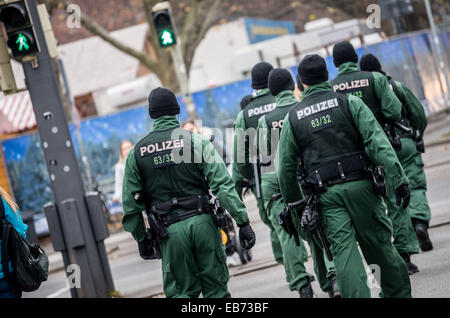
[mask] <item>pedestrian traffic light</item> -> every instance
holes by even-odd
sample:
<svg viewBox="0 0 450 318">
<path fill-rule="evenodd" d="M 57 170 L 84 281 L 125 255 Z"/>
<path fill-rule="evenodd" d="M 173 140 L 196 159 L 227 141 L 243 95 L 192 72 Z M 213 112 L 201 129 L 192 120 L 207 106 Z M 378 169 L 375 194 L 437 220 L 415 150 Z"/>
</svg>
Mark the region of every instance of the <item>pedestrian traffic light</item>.
<svg viewBox="0 0 450 318">
<path fill-rule="evenodd" d="M 176 45 L 177 42 L 174 25 L 173 25 L 169 9 L 161 9 L 163 10 L 154 11 L 152 14 L 154 24 L 157 37 L 158 37 L 158 41 L 161 48 L 167 48 Z"/>
<path fill-rule="evenodd" d="M 17 1 L 13 2 L 9 1 L 5 4 L 0 1 L 0 21 L 4 24 L 8 40 L 7 43 L 12 52 L 13 57 L 17 58 L 21 58 L 38 52 L 38 47 L 31 20 L 27 8 L 25 1 Z"/>
</svg>

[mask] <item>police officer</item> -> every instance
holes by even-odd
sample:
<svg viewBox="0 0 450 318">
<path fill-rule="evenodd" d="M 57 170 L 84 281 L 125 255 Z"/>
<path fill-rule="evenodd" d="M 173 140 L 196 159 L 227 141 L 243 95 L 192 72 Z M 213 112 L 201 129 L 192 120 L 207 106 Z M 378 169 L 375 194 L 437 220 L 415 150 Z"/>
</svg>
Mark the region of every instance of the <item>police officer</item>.
<svg viewBox="0 0 450 318">
<path fill-rule="evenodd" d="M 254 168 L 251 157 L 254 152 L 254 141 L 258 120 L 263 114 L 267 113 L 275 108 L 275 99 L 270 93 L 268 86 L 268 78 L 269 72 L 273 69 L 272 65 L 266 62 L 260 62 L 255 65 L 251 71 L 252 82 L 251 86 L 256 91 L 256 95 L 251 98 L 249 103 L 238 114 L 234 126 L 234 161 L 233 165 L 238 169 L 243 178 L 253 184 L 252 191 L 255 195 L 260 217 L 264 224 L 268 226 L 270 230 L 270 236 L 272 249 L 275 259 L 278 263 L 282 263 L 282 253 L 278 237 L 264 209 L 263 198 L 256 195 L 256 187 L 255 182 L 261 182 L 254 177 Z"/>
<path fill-rule="evenodd" d="M 236 190 L 242 201 L 242 196 L 244 189 L 247 191 L 251 188 L 251 184 L 242 176 L 236 163 L 232 163 L 232 177 L 233 181 L 235 184 Z M 246 95 L 241 99 L 240 106 L 241 110 L 243 110 L 250 102 L 252 98 L 252 95 Z"/>
<path fill-rule="evenodd" d="M 402 105 L 391 89 L 385 75 L 375 72 L 366 72 L 360 71 L 357 64 L 358 58 L 354 48 L 347 40 L 336 44 L 333 49 L 333 58 L 335 66 L 338 67 L 339 76 L 331 82 L 332 90 L 349 94 L 361 98 L 364 103 L 371 109 L 375 117 L 383 128 L 388 121 L 399 121 L 401 118 Z M 388 209 L 388 215 L 393 224 L 394 236 L 394 244 L 407 265 L 410 275 L 418 271 L 417 266 L 411 262 L 409 255 L 419 253 L 419 244 L 409 215 L 408 208 L 404 209 L 396 204 L 395 189 L 392 184 L 387 183 L 387 198 L 386 202 Z M 386 131 L 390 131 L 389 127 Z"/>
<path fill-rule="evenodd" d="M 421 152 L 424 152 L 423 137 L 424 131 L 427 125 L 427 120 L 421 103 L 411 91 L 402 83 L 394 80 L 382 70 L 382 67 L 378 59 L 372 54 L 365 54 L 360 61 L 360 67 L 362 71 L 377 72 L 386 76 L 395 94 L 402 103 L 402 114 L 401 123 L 412 128 L 414 132 L 408 133 L 400 133 L 402 149 L 397 151 L 397 155 L 409 180 L 410 184 L 411 198 L 409 207 L 409 211 L 419 243 L 421 250 L 426 251 L 431 250 L 433 246 L 428 233 L 428 228 L 431 217 L 431 213 L 426 194 L 427 189 L 425 173 L 423 168 L 424 164 L 422 159 Z"/>
<path fill-rule="evenodd" d="M 284 203 L 280 193 L 275 164 L 276 158 L 276 151 L 278 147 L 279 134 L 282 128 L 284 119 L 289 110 L 299 102 L 294 95 L 295 84 L 289 71 L 285 69 L 274 69 L 269 73 L 268 84 L 270 92 L 275 98 L 277 108 L 259 118 L 257 130 L 257 141 L 256 146 L 260 155 L 262 165 L 261 169 L 262 189 L 265 210 L 278 236 L 283 254 L 283 262 L 288 283 L 291 291 L 299 291 L 301 298 L 313 298 L 313 292 L 309 275 L 306 271 L 304 264 L 307 261 L 308 255 L 302 240 L 298 240 L 299 246 L 296 245 L 294 237 L 289 235 L 278 222 L 278 217 L 283 211 L 284 207 Z M 315 245 L 310 245 L 314 260 L 315 268 L 322 289 L 326 292 L 330 292 L 332 297 L 339 293 L 336 284 L 333 291 L 331 280 L 330 282 L 327 277 L 327 267 L 324 263 L 322 249 Z M 329 277 L 332 278 L 334 273 L 334 267 L 332 263 Z"/>
<path fill-rule="evenodd" d="M 161 221 L 158 225 L 165 226 L 169 237 L 162 238 L 158 233 L 158 238 L 162 260 L 163 284 L 166 297 L 198 297 L 201 292 L 204 297 L 230 297 L 227 285 L 229 275 L 225 260 L 225 251 L 217 228 L 210 213 L 208 195 L 209 190 L 218 197 L 223 207 L 230 212 L 240 229 L 239 236 L 241 245 L 249 250 L 255 243 L 255 234 L 250 226 L 245 207 L 235 191 L 234 185 L 222 159 L 209 141 L 199 135 L 180 128 L 177 116 L 180 112 L 180 107 L 173 92 L 165 88 L 156 88 L 149 95 L 149 116 L 154 119 L 153 130 L 136 144 L 127 157 L 123 188 L 123 199 L 124 215 L 122 223 L 125 230 L 130 232 L 138 243 L 141 258 L 148 259 L 154 258 L 153 242 L 146 235 L 146 229 L 142 214 L 142 210 L 147 210 L 153 216 Z"/>
<path fill-rule="evenodd" d="M 411 288 L 406 265 L 391 242 L 392 226 L 385 213 L 386 207 L 382 198 L 375 193 L 367 168 L 371 162 L 383 166 L 395 187 L 398 200 L 404 205 L 408 204 L 407 185 L 408 181 L 391 145 L 373 115 L 361 99 L 334 92 L 328 82 L 328 73 L 324 59 L 317 55 L 307 55 L 299 65 L 299 73 L 305 89 L 302 101 L 292 109 L 285 118 L 279 144 L 279 154 L 278 177 L 283 198 L 286 203 L 294 202 L 302 198 L 302 193 L 297 180 L 299 161 L 308 184 L 318 192 L 319 204 L 310 223 L 320 221 L 328 239 L 336 268 L 336 276 L 338 285 L 343 297 L 371 297 L 366 272 L 358 248 L 357 241 L 368 264 L 379 266 L 380 272 L 382 294 L 386 297 L 411 297 Z M 302 212 L 292 212 L 298 221 Z"/>
</svg>

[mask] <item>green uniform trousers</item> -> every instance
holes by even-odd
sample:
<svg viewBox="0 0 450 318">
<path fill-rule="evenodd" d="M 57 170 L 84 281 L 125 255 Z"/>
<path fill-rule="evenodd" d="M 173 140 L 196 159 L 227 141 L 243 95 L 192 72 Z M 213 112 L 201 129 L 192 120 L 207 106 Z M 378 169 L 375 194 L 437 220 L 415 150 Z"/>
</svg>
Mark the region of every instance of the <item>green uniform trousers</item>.
<svg viewBox="0 0 450 318">
<path fill-rule="evenodd" d="M 334 259 L 337 282 L 343 297 L 370 297 L 371 295 L 367 280 L 366 270 L 359 252 L 357 241 L 368 265 L 377 265 L 380 269 L 380 284 L 384 297 L 411 297 L 411 287 L 406 265 L 391 242 L 392 232 L 392 225 L 385 212 L 386 208 L 381 198 L 375 194 L 371 181 L 367 180 L 361 180 L 334 185 L 327 190 L 320 198 L 320 205 L 322 213 L 322 222 L 326 236 L 329 242 Z"/>
<path fill-rule="evenodd" d="M 319 284 L 322 291 L 327 292 L 331 291 L 331 279 L 335 277 L 336 273 L 335 266 L 333 261 L 329 261 L 325 251 L 322 246 L 320 241 L 317 235 L 312 235 L 303 231 L 302 229 L 298 229 L 300 236 L 308 243 L 313 261 L 314 266 L 314 270 L 318 279 Z M 300 221 L 296 224 L 300 225 Z"/>
<path fill-rule="evenodd" d="M 411 198 L 409 206 L 409 211 L 411 218 L 419 219 L 427 223 L 428 225 L 431 218 L 431 212 L 426 195 L 427 187 L 426 178 L 424 168 L 424 164 L 421 153 L 416 148 L 416 146 L 413 140 L 409 138 L 402 138 L 402 151 L 397 155 L 409 180 L 409 186 L 411 194 Z"/>
<path fill-rule="evenodd" d="M 426 214 L 430 215 L 429 209 L 425 193 L 426 189 L 426 181 L 420 178 L 425 178 L 423 170 L 423 161 L 421 167 L 416 161 L 418 157 L 421 161 L 420 153 L 417 150 L 414 142 L 408 138 L 401 138 L 402 149 L 396 152 L 398 158 L 404 170 L 407 177 L 414 179 L 409 184 L 411 195 L 410 203 L 406 210 L 396 204 L 395 189 L 388 183 L 387 190 L 388 198 L 386 202 L 388 209 L 388 216 L 391 220 L 393 227 L 394 245 L 399 253 L 414 254 L 419 253 L 419 245 L 411 218 L 412 214 Z M 421 185 L 416 185 L 418 180 Z M 419 176 L 414 176 L 419 173 Z"/>
<path fill-rule="evenodd" d="M 197 297 L 202 293 L 203 298 L 226 298 L 231 297 L 227 287 L 229 279 L 229 274 L 226 262 L 225 248 L 220 237 L 219 232 L 210 215 L 202 214 L 180 221 L 169 226 L 167 229 L 169 233 L 169 238 L 161 241 L 163 283 L 164 293 L 167 298 L 192 298 Z"/>
<path fill-rule="evenodd" d="M 308 259 L 308 254 L 301 237 L 300 240 L 300 246 L 297 246 L 293 237 L 289 237 L 288 233 L 278 224 L 278 215 L 284 210 L 284 203 L 282 198 L 272 200 L 272 195 L 280 193 L 280 189 L 276 180 L 276 174 L 272 175 L 262 174 L 262 186 L 264 202 L 268 217 L 278 237 L 281 247 L 287 282 L 291 291 L 299 291 L 301 287 L 307 283 L 309 274 L 307 272 L 304 264 Z M 328 278 L 334 274 L 334 265 L 331 263 L 325 264 L 323 251 L 318 242 L 311 243 L 308 239 L 311 248 L 311 252 L 314 262 L 314 266 L 315 272 L 322 290 L 326 291 L 330 290 L 331 285 Z"/>
<path fill-rule="evenodd" d="M 261 219 L 263 223 L 269 227 L 270 231 L 270 236 L 272 249 L 275 260 L 278 263 L 282 263 L 283 259 L 282 256 L 282 252 L 278 236 L 270 221 L 267 216 L 264 206 L 264 202 L 263 198 L 257 198 L 255 193 L 257 192 L 253 186 L 252 192 L 255 196 L 257 203 L 258 211 Z M 239 196 L 242 201 L 242 194 L 243 190 L 242 183 L 243 178 L 242 174 L 238 171 L 237 165 L 233 164 L 232 169 L 232 178 L 235 184 L 236 189 Z"/>
</svg>

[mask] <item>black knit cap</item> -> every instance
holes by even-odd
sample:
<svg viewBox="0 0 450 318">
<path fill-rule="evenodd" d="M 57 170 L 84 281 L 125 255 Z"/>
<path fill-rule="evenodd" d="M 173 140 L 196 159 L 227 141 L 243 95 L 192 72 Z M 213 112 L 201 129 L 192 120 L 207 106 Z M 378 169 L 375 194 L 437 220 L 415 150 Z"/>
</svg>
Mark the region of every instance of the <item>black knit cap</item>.
<svg viewBox="0 0 450 318">
<path fill-rule="evenodd" d="M 273 96 L 277 96 L 281 92 L 287 90 L 295 90 L 295 84 L 290 73 L 287 69 L 280 68 L 276 68 L 269 72 L 268 83 L 268 87 L 270 91 Z"/>
<path fill-rule="evenodd" d="M 148 99 L 149 107 L 149 113 L 151 118 L 154 119 L 167 115 L 176 115 L 180 113 L 180 107 L 177 99 L 174 93 L 170 89 L 159 87 L 152 90 L 149 95 Z"/>
<path fill-rule="evenodd" d="M 252 68 L 251 72 L 252 82 L 251 87 L 254 89 L 264 89 L 268 87 L 268 77 L 269 73 L 273 68 L 273 67 L 270 63 L 264 62 L 259 62 Z"/>
<path fill-rule="evenodd" d="M 377 57 L 370 53 L 361 57 L 360 64 L 360 68 L 362 71 L 375 72 L 373 71 L 378 72 L 383 74 L 386 75 L 386 74 L 382 69 L 382 68 L 381 64 Z"/>
<path fill-rule="evenodd" d="M 243 97 L 240 103 L 241 110 L 242 109 L 244 109 L 250 102 L 252 98 L 252 95 L 247 95 Z"/>
<path fill-rule="evenodd" d="M 316 54 L 311 54 L 313 55 L 308 55 L 304 57 L 304 58 L 300 63 L 298 68 L 298 72 L 301 82 L 307 85 L 314 85 L 319 83 L 328 81 L 328 72 L 325 60 L 320 56 Z"/>
<path fill-rule="evenodd" d="M 333 58 L 335 66 L 338 67 L 342 64 L 348 62 L 352 62 L 357 63 L 358 61 L 358 57 L 355 50 L 353 46 L 350 42 L 346 41 L 343 41 L 336 44 L 333 49 Z"/>
<path fill-rule="evenodd" d="M 304 87 L 300 77 L 300 75 L 297 71 L 297 75 L 296 80 L 298 89 L 302 92 L 304 91 Z"/>
</svg>

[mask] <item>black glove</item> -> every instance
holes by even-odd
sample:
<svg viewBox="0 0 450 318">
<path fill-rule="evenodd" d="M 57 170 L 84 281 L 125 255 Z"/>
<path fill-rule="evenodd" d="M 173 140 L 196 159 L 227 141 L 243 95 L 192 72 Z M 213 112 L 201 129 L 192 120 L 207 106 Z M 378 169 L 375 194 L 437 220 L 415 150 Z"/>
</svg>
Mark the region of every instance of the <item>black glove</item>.
<svg viewBox="0 0 450 318">
<path fill-rule="evenodd" d="M 249 221 L 237 226 L 240 228 L 239 233 L 239 237 L 241 246 L 247 250 L 251 249 L 254 245 L 256 240 L 256 237 L 254 232 L 249 223 Z"/>
<path fill-rule="evenodd" d="M 395 191 L 396 199 L 396 203 L 399 207 L 401 203 L 401 201 L 403 198 L 403 206 L 402 204 L 403 209 L 406 209 L 410 201 L 410 193 L 409 188 L 407 184 L 402 184 L 402 185 L 398 187 Z"/>
<path fill-rule="evenodd" d="M 152 241 L 146 237 L 142 241 L 138 242 L 138 250 L 141 257 L 142 258 L 145 260 L 157 259 L 156 258 L 155 252 L 154 250 Z"/>
<path fill-rule="evenodd" d="M 317 230 L 320 224 L 320 219 L 318 211 L 314 206 L 307 205 L 304 210 L 301 219 L 301 227 L 306 231 L 313 232 Z"/>
</svg>

